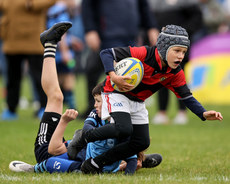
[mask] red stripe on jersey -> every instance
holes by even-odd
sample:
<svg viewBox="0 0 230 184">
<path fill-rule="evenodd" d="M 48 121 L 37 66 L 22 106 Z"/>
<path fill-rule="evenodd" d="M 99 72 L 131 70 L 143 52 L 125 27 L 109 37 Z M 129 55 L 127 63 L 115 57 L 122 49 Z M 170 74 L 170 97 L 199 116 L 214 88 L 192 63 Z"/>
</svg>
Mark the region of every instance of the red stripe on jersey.
<svg viewBox="0 0 230 184">
<path fill-rule="evenodd" d="M 105 97 L 106 98 L 107 106 L 109 113 L 111 113 L 111 105 L 109 101 L 109 95 L 106 94 Z"/>
<path fill-rule="evenodd" d="M 145 60 L 147 53 L 146 47 L 142 46 L 143 47 L 128 47 L 130 48 L 130 52 L 132 57 L 137 58 L 141 61 L 143 62 Z"/>
<path fill-rule="evenodd" d="M 104 92 L 110 92 L 114 91 L 114 89 L 111 84 L 110 77 L 111 76 L 107 76 L 106 78 L 106 82 L 103 89 Z"/>
</svg>

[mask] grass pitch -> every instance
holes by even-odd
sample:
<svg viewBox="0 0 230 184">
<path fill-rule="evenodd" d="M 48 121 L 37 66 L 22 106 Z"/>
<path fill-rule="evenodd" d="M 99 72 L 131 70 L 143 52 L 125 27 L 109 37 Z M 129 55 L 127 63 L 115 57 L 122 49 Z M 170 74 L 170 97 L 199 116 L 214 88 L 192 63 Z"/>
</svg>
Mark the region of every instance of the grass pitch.
<svg viewBox="0 0 230 184">
<path fill-rule="evenodd" d="M 223 122 L 213 121 L 207 121 L 203 122 L 189 111 L 189 123 L 185 126 L 169 124 L 170 125 L 156 125 L 150 124 L 150 128 L 151 144 L 146 153 L 160 153 L 163 157 L 163 162 L 158 167 L 150 169 L 139 169 L 134 176 L 125 176 L 121 173 L 115 174 L 89 175 L 75 174 L 52 174 L 45 173 L 41 174 L 29 173 L 14 173 L 9 170 L 8 165 L 13 160 L 21 160 L 32 164 L 36 163 L 34 158 L 33 147 L 39 124 L 39 120 L 33 117 L 33 111 L 31 107 L 24 109 L 19 109 L 19 120 L 12 122 L 0 122 L 0 133 L 1 137 L 0 142 L 1 147 L 0 152 L 0 183 L 4 184 L 11 183 L 75 183 L 114 184 L 122 183 L 129 184 L 141 183 L 150 184 L 156 183 L 177 184 L 181 183 L 186 184 L 209 183 L 207 184 L 226 183 L 230 183 L 230 126 L 230 119 L 229 106 L 210 106 L 204 105 L 206 109 L 213 109 L 221 112 L 224 117 Z M 83 76 L 78 76 L 76 87 L 76 92 L 79 111 L 80 113 L 86 108 L 85 79 Z M 71 139 L 75 129 L 83 127 L 83 120 L 75 120 L 69 124 L 65 134 L 65 139 Z M 152 104 L 148 107 L 149 111 L 150 121 L 156 111 L 157 105 L 154 98 L 147 102 Z M 170 102 L 169 114 L 170 118 L 174 118 L 177 107 L 174 96 Z M 24 79 L 22 95 L 29 99 L 31 98 L 28 81 Z M 2 110 L 3 106 L 3 99 L 0 100 Z"/>
</svg>

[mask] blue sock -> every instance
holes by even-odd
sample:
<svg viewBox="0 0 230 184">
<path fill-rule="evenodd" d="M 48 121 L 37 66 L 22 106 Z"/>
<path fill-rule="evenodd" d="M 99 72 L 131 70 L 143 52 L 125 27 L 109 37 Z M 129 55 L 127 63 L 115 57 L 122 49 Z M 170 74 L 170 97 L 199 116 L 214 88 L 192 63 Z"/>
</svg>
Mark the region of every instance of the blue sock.
<svg viewBox="0 0 230 184">
<path fill-rule="evenodd" d="M 69 160 L 57 157 L 52 157 L 48 159 L 46 163 L 46 167 L 48 172 L 50 173 L 57 172 L 61 173 L 65 172 L 69 172 L 69 169 L 72 163 L 76 162 L 72 160 Z"/>
</svg>

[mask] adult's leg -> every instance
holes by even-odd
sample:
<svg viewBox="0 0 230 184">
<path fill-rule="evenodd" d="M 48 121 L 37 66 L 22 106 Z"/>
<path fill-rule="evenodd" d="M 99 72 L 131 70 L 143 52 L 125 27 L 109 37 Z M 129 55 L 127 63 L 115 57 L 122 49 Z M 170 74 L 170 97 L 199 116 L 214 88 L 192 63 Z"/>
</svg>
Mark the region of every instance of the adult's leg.
<svg viewBox="0 0 230 184">
<path fill-rule="evenodd" d="M 158 100 L 159 110 L 154 117 L 152 121 L 155 124 L 165 124 L 169 122 L 169 119 L 167 115 L 167 108 L 169 100 L 169 90 L 166 88 L 165 87 L 161 88 L 158 92 Z"/>
<path fill-rule="evenodd" d="M 9 110 L 14 113 L 16 112 L 16 108 L 17 106 L 19 101 L 21 81 L 22 75 L 22 70 L 23 56 L 21 55 L 6 55 L 7 63 L 7 103 Z"/>
<path fill-rule="evenodd" d="M 167 109 L 169 97 L 169 93 L 168 89 L 163 87 L 163 88 L 160 89 L 158 93 L 158 97 L 159 109 L 161 111 L 166 111 Z"/>
<path fill-rule="evenodd" d="M 103 66 L 98 52 L 90 51 L 90 53 L 87 60 L 86 73 L 87 82 L 88 86 L 87 87 L 88 103 L 88 107 L 84 115 L 86 118 L 88 115 L 94 107 L 94 99 L 92 95 L 92 91 L 93 89 L 97 84 L 100 77 L 103 72 Z"/>
<path fill-rule="evenodd" d="M 39 97 L 41 108 L 45 108 L 46 104 L 46 96 L 43 90 L 42 91 L 41 80 L 41 76 L 43 64 L 43 55 L 29 55 L 27 56 L 29 63 L 29 67 L 31 76 L 34 83 L 35 90 L 36 90 Z"/>
<path fill-rule="evenodd" d="M 75 74 L 73 72 L 69 72 L 67 73 L 59 74 L 59 82 L 61 77 L 63 82 L 62 85 L 62 90 L 64 97 L 64 103 L 66 103 L 68 107 L 68 108 L 72 109 L 76 109 L 77 108 L 75 100 L 74 87 L 76 81 L 75 77 L 76 78 Z"/>
<path fill-rule="evenodd" d="M 186 111 L 186 107 L 182 100 L 178 100 L 179 106 L 179 110 L 184 111 Z M 189 59 L 188 54 L 186 54 L 184 59 L 182 63 L 181 64 L 182 69 L 184 70 L 185 65 L 188 63 Z"/>
<path fill-rule="evenodd" d="M 183 101 L 182 100 L 178 100 L 178 112 L 174 119 L 173 118 L 173 123 L 176 124 L 184 125 L 185 124 L 188 122 L 186 107 Z M 186 54 L 184 59 L 182 63 L 181 64 L 182 69 L 184 69 L 185 64 L 189 61 L 188 54 Z"/>
</svg>

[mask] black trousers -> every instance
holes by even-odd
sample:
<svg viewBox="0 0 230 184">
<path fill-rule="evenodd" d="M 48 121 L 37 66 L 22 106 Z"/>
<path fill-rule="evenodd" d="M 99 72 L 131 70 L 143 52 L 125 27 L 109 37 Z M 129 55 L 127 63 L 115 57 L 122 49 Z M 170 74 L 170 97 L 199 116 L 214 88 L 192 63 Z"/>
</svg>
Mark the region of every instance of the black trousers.
<svg viewBox="0 0 230 184">
<path fill-rule="evenodd" d="M 111 115 L 114 119 L 115 123 L 108 124 L 85 132 L 84 138 L 89 142 L 93 142 L 97 140 L 102 140 L 110 138 L 116 138 L 120 141 L 122 140 L 126 140 L 110 149 L 110 150 L 94 158 L 94 161 L 101 167 L 106 166 L 104 165 L 109 165 L 119 160 L 123 160 L 144 150 L 148 148 L 150 144 L 149 133 L 149 124 L 134 125 L 132 124 L 130 114 L 122 112 L 117 112 L 115 113 L 111 113 Z"/>
<path fill-rule="evenodd" d="M 159 110 L 164 111 L 168 110 L 167 109 L 168 104 L 169 100 L 169 90 L 166 88 L 161 88 L 158 92 L 158 98 Z M 183 101 L 178 100 L 179 108 L 179 110 L 186 110 L 186 106 L 184 105 Z"/>
<path fill-rule="evenodd" d="M 8 107 L 11 112 L 15 112 L 19 101 L 20 92 L 21 86 L 21 82 L 23 71 L 23 63 L 26 59 L 29 63 L 29 69 L 32 79 L 34 83 L 35 89 L 37 91 L 39 98 L 41 106 L 41 107 L 45 107 L 46 105 L 46 96 L 42 88 L 41 83 L 41 76 L 43 61 L 43 55 L 14 55 L 8 54 L 6 55 L 7 67 L 7 96 L 6 98 Z"/>
<path fill-rule="evenodd" d="M 149 125 L 147 124 L 143 124 L 145 125 L 133 125 L 133 132 L 129 140 L 125 142 L 118 144 L 106 152 L 94 158 L 94 161 L 101 167 L 106 166 L 104 165 L 109 165 L 117 161 L 122 160 L 139 153 L 139 152 L 143 151 L 148 148 L 150 144 L 149 131 Z"/>
</svg>

